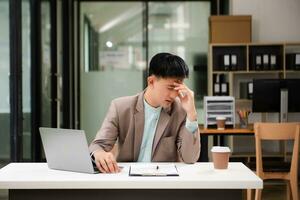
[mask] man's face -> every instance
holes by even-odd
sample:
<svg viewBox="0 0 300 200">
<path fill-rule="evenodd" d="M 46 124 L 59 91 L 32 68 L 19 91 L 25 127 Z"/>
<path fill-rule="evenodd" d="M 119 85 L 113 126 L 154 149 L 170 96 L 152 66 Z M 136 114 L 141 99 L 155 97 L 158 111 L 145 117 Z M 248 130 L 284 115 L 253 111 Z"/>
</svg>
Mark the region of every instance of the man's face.
<svg viewBox="0 0 300 200">
<path fill-rule="evenodd" d="M 183 80 L 182 79 L 174 78 L 159 78 L 155 76 L 150 76 L 150 82 L 148 78 L 148 86 L 151 87 L 152 87 L 152 93 L 151 97 L 156 104 L 165 108 L 170 106 L 178 95 L 178 91 L 174 90 L 174 82 L 181 84 L 183 83 Z"/>
</svg>

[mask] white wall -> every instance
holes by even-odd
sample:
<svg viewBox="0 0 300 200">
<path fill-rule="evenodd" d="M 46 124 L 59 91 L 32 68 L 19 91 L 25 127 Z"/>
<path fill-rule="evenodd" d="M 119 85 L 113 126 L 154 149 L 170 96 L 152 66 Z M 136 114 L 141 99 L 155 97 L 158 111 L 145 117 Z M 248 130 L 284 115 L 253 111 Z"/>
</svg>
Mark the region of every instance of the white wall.
<svg viewBox="0 0 300 200">
<path fill-rule="evenodd" d="M 287 41 L 300 41 L 300 0 L 230 0 L 230 14 L 237 15 L 252 15 L 252 40 L 255 42 L 261 41 L 262 42 Z"/>
</svg>

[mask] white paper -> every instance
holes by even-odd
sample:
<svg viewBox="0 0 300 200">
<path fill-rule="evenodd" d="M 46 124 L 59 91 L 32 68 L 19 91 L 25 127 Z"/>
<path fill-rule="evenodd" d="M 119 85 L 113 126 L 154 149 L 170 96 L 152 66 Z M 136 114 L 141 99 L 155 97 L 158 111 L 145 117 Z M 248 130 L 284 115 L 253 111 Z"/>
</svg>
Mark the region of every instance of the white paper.
<svg viewBox="0 0 300 200">
<path fill-rule="evenodd" d="M 175 165 L 173 164 L 154 164 L 148 163 L 142 164 L 138 163 L 138 164 L 131 165 L 130 168 L 129 175 L 132 176 L 179 176 L 179 174 Z"/>
</svg>

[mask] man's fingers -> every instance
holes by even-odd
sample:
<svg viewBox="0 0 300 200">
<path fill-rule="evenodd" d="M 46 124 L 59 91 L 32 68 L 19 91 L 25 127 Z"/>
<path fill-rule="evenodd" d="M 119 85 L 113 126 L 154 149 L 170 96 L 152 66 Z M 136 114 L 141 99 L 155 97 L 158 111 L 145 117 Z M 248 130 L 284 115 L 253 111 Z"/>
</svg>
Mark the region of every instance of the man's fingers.
<svg viewBox="0 0 300 200">
<path fill-rule="evenodd" d="M 178 91 L 178 95 L 180 99 L 184 99 L 188 96 L 190 96 L 190 94 L 187 90 L 183 89 L 185 90 L 178 90 L 177 93 Z"/>
<path fill-rule="evenodd" d="M 120 170 L 118 166 L 115 158 L 113 154 L 109 154 L 111 155 L 109 157 L 112 163 L 114 170 L 115 173 L 120 172 Z"/>
<path fill-rule="evenodd" d="M 97 168 L 101 171 L 99 172 L 108 173 L 116 173 L 120 171 L 120 170 L 117 164 L 116 160 L 114 156 L 111 152 L 96 152 L 99 153 L 94 155 L 96 163 Z"/>
<path fill-rule="evenodd" d="M 184 98 L 186 95 L 187 94 L 183 91 L 181 90 L 178 92 L 181 98 Z"/>
<path fill-rule="evenodd" d="M 103 159 L 101 159 L 100 162 L 101 166 L 107 174 L 108 171 L 109 172 L 110 172 L 105 160 Z"/>
<path fill-rule="evenodd" d="M 119 169 L 117 163 L 112 161 L 111 163 L 114 171 L 114 173 L 118 173 L 119 171 Z"/>
<path fill-rule="evenodd" d="M 120 172 L 120 168 L 118 167 L 117 162 L 114 161 L 113 164 L 113 166 L 115 170 L 115 172 Z"/>
<path fill-rule="evenodd" d="M 115 173 L 115 168 L 114 170 L 113 162 L 109 159 L 110 160 L 105 160 L 105 161 L 108 167 L 109 171 L 109 172 L 114 173 Z"/>
<path fill-rule="evenodd" d="M 179 86 L 181 87 L 175 87 L 174 90 L 176 90 L 181 98 L 182 98 L 189 94 L 190 93 L 189 89 L 183 86 Z"/>
<path fill-rule="evenodd" d="M 178 86 L 180 87 L 174 87 L 174 90 L 178 90 L 177 91 L 186 89 L 186 87 L 182 86 Z"/>
<path fill-rule="evenodd" d="M 105 173 L 106 173 L 106 172 L 103 168 L 100 163 L 100 161 L 96 161 L 96 165 L 100 172 Z"/>
<path fill-rule="evenodd" d="M 184 83 L 180 84 L 179 84 L 175 82 L 174 83 L 174 87 L 175 85 L 174 90 L 180 91 L 178 90 L 185 90 L 191 92 L 191 91 Z"/>
</svg>

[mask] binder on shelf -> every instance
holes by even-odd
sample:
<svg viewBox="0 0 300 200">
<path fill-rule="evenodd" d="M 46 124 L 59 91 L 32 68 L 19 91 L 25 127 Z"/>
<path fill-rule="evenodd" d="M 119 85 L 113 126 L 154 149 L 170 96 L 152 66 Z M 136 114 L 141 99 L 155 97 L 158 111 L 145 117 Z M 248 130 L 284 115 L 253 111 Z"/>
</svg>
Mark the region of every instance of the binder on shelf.
<svg viewBox="0 0 300 200">
<path fill-rule="evenodd" d="M 213 85 L 213 95 L 215 96 L 219 96 L 221 93 L 220 83 L 219 82 L 215 82 Z"/>
<path fill-rule="evenodd" d="M 267 54 L 263 54 L 263 70 L 268 70 L 269 68 L 269 55 Z"/>
<path fill-rule="evenodd" d="M 255 57 L 255 69 L 257 70 L 261 70 L 262 68 L 262 56 L 259 54 L 258 53 Z"/>
<path fill-rule="evenodd" d="M 224 82 L 222 83 L 221 84 L 221 95 L 224 96 L 228 96 L 229 95 L 228 82 Z"/>
<path fill-rule="evenodd" d="M 271 56 L 270 54 L 270 69 L 272 70 L 276 70 L 277 68 L 277 62 L 276 55 L 272 54 Z"/>
<path fill-rule="evenodd" d="M 224 70 L 226 71 L 230 70 L 230 55 L 229 54 L 225 54 L 223 57 L 223 62 Z"/>
<path fill-rule="evenodd" d="M 300 70 L 300 53 L 287 53 L 286 56 L 286 69 L 289 70 Z"/>
<path fill-rule="evenodd" d="M 295 69 L 298 70 L 300 69 L 300 53 L 296 53 L 295 56 Z"/>
<path fill-rule="evenodd" d="M 231 70 L 237 70 L 237 55 L 235 54 L 231 54 Z"/>
<path fill-rule="evenodd" d="M 247 89 L 247 91 L 248 99 L 252 99 L 253 95 L 253 82 L 248 82 Z"/>
</svg>

